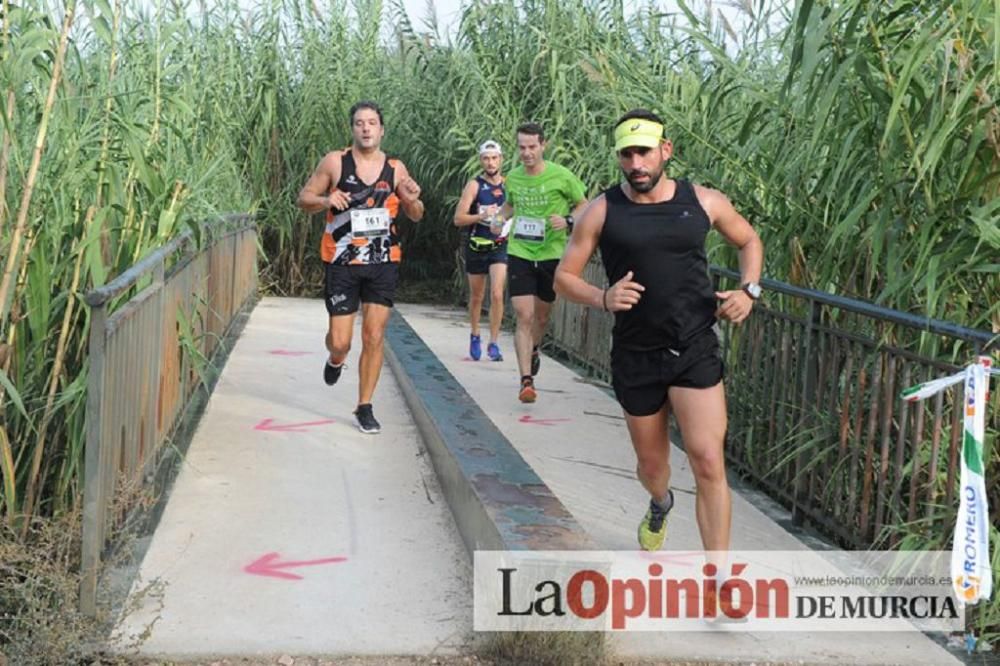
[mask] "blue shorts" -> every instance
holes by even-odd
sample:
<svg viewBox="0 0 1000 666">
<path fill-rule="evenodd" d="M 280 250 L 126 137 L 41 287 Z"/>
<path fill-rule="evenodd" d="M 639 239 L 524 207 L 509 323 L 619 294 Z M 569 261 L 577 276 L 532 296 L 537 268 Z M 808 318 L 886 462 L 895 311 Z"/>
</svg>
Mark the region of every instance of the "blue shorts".
<svg viewBox="0 0 1000 666">
<path fill-rule="evenodd" d="M 507 253 L 507 244 L 504 242 L 498 246 L 491 250 L 486 252 L 479 252 L 475 251 L 466 243 L 464 256 L 466 273 L 476 275 L 483 275 L 488 274 L 491 264 L 500 263 L 506 264 L 508 260 Z"/>
</svg>

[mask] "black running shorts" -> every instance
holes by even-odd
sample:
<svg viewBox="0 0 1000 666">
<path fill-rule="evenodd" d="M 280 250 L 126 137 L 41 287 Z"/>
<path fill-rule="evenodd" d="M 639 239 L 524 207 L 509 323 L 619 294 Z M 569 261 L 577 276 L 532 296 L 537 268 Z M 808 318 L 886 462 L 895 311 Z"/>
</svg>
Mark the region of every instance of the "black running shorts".
<svg viewBox="0 0 1000 666">
<path fill-rule="evenodd" d="M 324 298 L 327 311 L 330 316 L 351 314 L 357 312 L 360 303 L 372 303 L 392 307 L 395 292 L 398 281 L 398 262 L 367 265 L 335 265 L 328 262 L 325 267 L 325 279 Z"/>
<path fill-rule="evenodd" d="M 553 285 L 555 272 L 559 263 L 558 259 L 538 261 L 532 261 L 511 255 L 508 257 L 509 293 L 511 297 L 531 295 L 536 296 L 541 300 L 548 303 L 554 302 L 556 296 Z"/>
<path fill-rule="evenodd" d="M 611 361 L 612 385 L 617 399 L 627 413 L 634 416 L 649 416 L 660 410 L 667 398 L 669 387 L 708 388 L 716 385 L 723 379 L 724 369 L 718 338 L 714 329 L 708 329 L 693 339 L 684 350 L 672 349 L 663 349 L 651 351 L 632 351 L 614 348 L 612 352 Z"/>
<path fill-rule="evenodd" d="M 506 264 L 508 260 L 506 242 L 498 247 L 486 252 L 476 252 L 466 245 L 464 257 L 466 273 L 472 275 L 484 275 L 489 274 L 490 268 L 494 263 L 502 263 Z"/>
</svg>

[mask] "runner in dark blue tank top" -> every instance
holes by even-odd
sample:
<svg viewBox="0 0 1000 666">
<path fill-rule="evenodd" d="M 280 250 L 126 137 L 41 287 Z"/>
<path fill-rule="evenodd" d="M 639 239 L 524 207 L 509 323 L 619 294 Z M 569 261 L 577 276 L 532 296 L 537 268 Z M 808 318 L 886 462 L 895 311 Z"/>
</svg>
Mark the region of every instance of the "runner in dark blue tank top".
<svg viewBox="0 0 1000 666">
<path fill-rule="evenodd" d="M 485 292 L 487 275 L 489 275 L 491 288 L 490 315 L 490 341 L 486 351 L 491 361 L 503 361 L 498 340 L 503 314 L 505 284 L 507 272 L 507 239 L 504 233 L 500 211 L 506 199 L 504 179 L 501 174 L 502 152 L 498 142 L 488 140 L 480 146 L 479 152 L 482 174 L 471 180 L 465 185 L 454 216 L 455 226 L 470 230 L 463 237 L 465 265 L 470 287 L 469 314 L 471 329 L 469 352 L 471 359 L 479 361 L 482 351 L 479 323 Z"/>
<path fill-rule="evenodd" d="M 637 476 L 652 498 L 637 532 L 640 548 L 656 551 L 666 536 L 666 516 L 673 504 L 670 480 L 668 425 L 671 408 L 675 414 L 696 482 L 696 516 L 705 551 L 727 551 L 730 544 L 731 498 L 722 454 L 726 429 L 726 406 L 718 341 L 713 327 L 718 317 L 737 324 L 746 319 L 760 293 L 759 282 L 764 252 L 758 235 L 721 192 L 664 176 L 664 164 L 672 155 L 672 143 L 664 138 L 662 119 L 642 108 L 625 114 L 615 126 L 615 148 L 625 181 L 600 195 L 581 216 L 556 273 L 555 290 L 569 300 L 615 313 L 611 362 L 613 390 L 622 406 L 637 459 Z M 712 227 L 738 249 L 743 289 L 714 293 L 708 274 L 704 240 Z M 599 247 L 610 287 L 605 290 L 589 284 L 581 277 L 588 260 Z"/>
</svg>

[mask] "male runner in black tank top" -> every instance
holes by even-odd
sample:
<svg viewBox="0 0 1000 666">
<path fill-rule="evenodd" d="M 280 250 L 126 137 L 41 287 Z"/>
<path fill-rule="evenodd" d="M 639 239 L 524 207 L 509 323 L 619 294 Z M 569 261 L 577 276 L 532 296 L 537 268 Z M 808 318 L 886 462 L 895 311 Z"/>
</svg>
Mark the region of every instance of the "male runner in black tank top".
<svg viewBox="0 0 1000 666">
<path fill-rule="evenodd" d="M 679 180 L 664 178 L 663 167 L 672 154 L 672 144 L 663 138 L 663 122 L 651 112 L 639 109 L 625 114 L 615 126 L 615 149 L 626 181 L 597 197 L 580 218 L 556 273 L 555 290 L 566 299 L 615 313 L 611 366 L 613 388 L 623 410 L 637 458 L 637 476 L 652 498 L 637 535 L 642 549 L 657 550 L 666 535 L 666 515 L 673 503 L 670 481 L 668 425 L 671 408 L 675 414 L 696 482 L 696 516 L 705 551 L 727 551 L 730 544 L 731 501 L 723 457 L 726 418 L 723 372 L 714 325 L 717 317 L 739 324 L 748 316 L 758 293 L 764 250 L 756 233 L 722 193 Z M 738 250 L 744 289 L 715 293 L 709 279 L 703 241 L 712 226 Z M 605 290 L 586 283 L 580 275 L 598 246 L 611 287 Z"/>
<path fill-rule="evenodd" d="M 413 221 L 419 221 L 425 212 L 418 187 L 401 161 L 387 157 L 379 147 L 385 131 L 381 109 L 373 102 L 361 101 L 350 109 L 353 139 L 350 149 L 329 152 L 321 161 L 299 194 L 297 205 L 310 214 L 326 210 L 326 226 L 320 249 L 325 268 L 324 298 L 329 319 L 326 341 L 329 357 L 324 365 L 324 382 L 331 386 L 338 381 L 351 345 L 355 316 L 360 306 L 362 313 L 362 350 L 359 362 L 359 401 L 354 413 L 360 431 L 372 435 L 380 431 L 371 403 L 383 362 L 383 337 L 393 304 L 401 255 L 395 219 L 400 209 Z"/>
</svg>

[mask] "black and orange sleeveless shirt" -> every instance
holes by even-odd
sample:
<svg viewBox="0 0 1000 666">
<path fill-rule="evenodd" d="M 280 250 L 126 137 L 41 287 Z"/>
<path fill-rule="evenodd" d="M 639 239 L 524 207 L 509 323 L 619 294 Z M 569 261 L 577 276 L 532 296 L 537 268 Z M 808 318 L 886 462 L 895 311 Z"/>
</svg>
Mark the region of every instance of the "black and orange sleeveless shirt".
<svg viewBox="0 0 1000 666">
<path fill-rule="evenodd" d="M 331 208 L 327 210 L 325 231 L 321 244 L 321 255 L 324 262 L 339 265 L 367 265 L 399 262 L 401 258 L 397 226 L 395 221 L 399 208 L 399 200 L 395 192 L 395 168 L 399 161 L 387 157 L 380 174 L 373 184 L 364 183 L 357 173 L 352 151 L 348 149 L 343 152 L 341 175 L 334 188 L 349 194 L 349 208 L 342 212 Z"/>
</svg>

